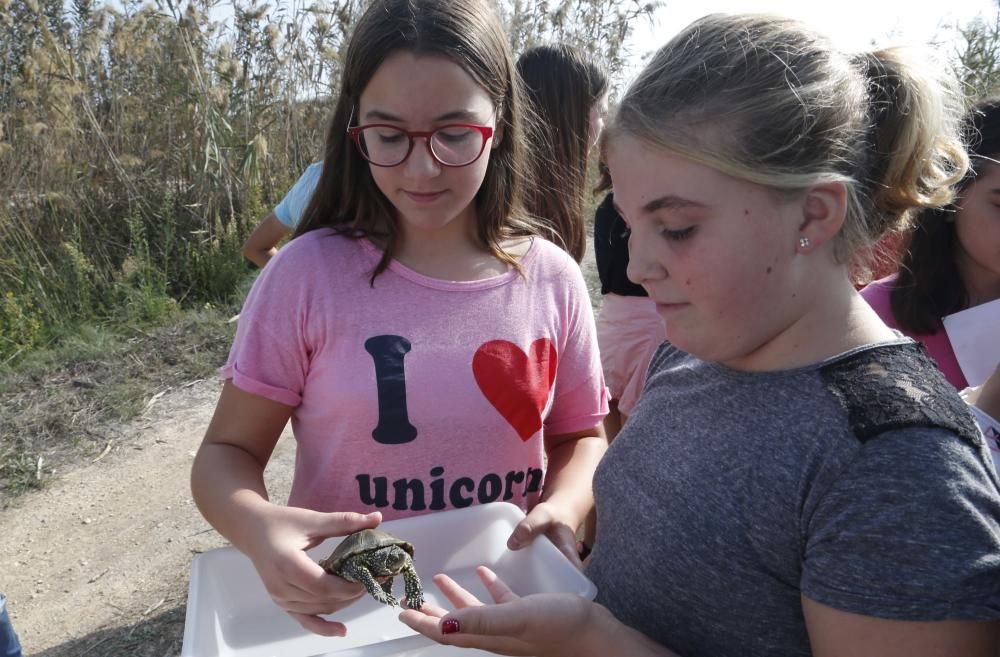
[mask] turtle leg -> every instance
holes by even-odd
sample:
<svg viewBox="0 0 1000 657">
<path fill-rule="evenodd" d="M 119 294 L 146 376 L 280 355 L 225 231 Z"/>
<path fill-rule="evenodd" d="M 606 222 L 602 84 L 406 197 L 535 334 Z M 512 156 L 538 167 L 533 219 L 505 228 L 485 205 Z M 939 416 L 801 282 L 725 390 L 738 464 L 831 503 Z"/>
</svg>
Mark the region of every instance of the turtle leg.
<svg viewBox="0 0 1000 657">
<path fill-rule="evenodd" d="M 405 586 L 405 593 L 407 601 L 407 606 L 412 609 L 419 609 L 423 606 L 424 602 L 422 587 L 420 580 L 416 571 L 411 562 L 402 570 Z"/>
<path fill-rule="evenodd" d="M 380 586 L 387 596 L 392 597 L 393 578 L 391 577 L 380 583 Z"/>
<path fill-rule="evenodd" d="M 381 603 L 392 606 L 397 606 L 398 603 L 391 593 L 386 591 L 382 588 L 369 570 L 363 564 L 356 560 L 350 560 L 343 565 L 341 570 L 345 578 L 363 584 L 371 596 Z"/>
</svg>

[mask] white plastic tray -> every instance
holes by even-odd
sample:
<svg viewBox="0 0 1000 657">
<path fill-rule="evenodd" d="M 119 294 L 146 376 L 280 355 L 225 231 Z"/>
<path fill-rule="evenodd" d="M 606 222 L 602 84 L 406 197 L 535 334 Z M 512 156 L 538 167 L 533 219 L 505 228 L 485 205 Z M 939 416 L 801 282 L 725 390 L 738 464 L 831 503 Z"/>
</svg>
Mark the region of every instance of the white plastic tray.
<svg viewBox="0 0 1000 657">
<path fill-rule="evenodd" d="M 347 638 L 323 637 L 304 630 L 271 601 L 250 561 L 234 548 L 222 548 L 203 553 L 193 560 L 181 657 L 427 657 L 451 655 L 484 655 L 489 653 L 441 646 L 414 632 L 398 620 L 399 609 L 381 605 L 368 596 L 330 618 L 344 622 L 348 629 Z M 597 588 L 544 537 L 516 552 L 506 549 L 507 538 L 524 515 L 518 507 L 505 503 L 493 503 L 382 523 L 381 528 L 415 545 L 415 565 L 425 586 L 425 601 L 446 608 L 453 607 L 431 582 L 432 575 L 444 572 L 485 601 L 490 599 L 474 571 L 479 564 L 489 566 L 520 595 L 542 592 L 570 592 L 593 600 Z M 332 537 L 308 553 L 316 560 L 324 559 L 342 539 Z M 396 578 L 397 594 L 402 594 L 402 578 Z"/>
</svg>

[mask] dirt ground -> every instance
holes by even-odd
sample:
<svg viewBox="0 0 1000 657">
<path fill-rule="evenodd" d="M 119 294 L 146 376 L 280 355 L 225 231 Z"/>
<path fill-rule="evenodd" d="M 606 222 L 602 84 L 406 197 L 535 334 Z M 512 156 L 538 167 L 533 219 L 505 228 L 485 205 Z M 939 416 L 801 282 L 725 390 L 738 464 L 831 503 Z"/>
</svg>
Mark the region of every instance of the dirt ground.
<svg viewBox="0 0 1000 657">
<path fill-rule="evenodd" d="M 206 524 L 191 499 L 188 480 L 192 459 L 211 415 L 221 383 L 211 379 L 164 395 L 138 420 L 113 431 L 110 451 L 60 476 L 42 490 L 29 493 L 0 513 L 0 588 L 8 597 L 8 608 L 28 657 L 175 657 L 180 654 L 191 560 L 200 552 L 224 545 L 223 539 Z M 285 499 L 294 458 L 294 445 L 289 435 L 281 440 L 268 469 L 269 487 L 275 499 Z"/>
</svg>

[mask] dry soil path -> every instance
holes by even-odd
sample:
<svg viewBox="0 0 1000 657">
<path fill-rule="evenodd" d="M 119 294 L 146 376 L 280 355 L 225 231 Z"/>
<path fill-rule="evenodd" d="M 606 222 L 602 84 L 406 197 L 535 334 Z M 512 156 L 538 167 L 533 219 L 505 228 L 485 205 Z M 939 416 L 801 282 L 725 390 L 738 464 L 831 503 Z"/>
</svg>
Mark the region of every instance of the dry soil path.
<svg viewBox="0 0 1000 657">
<path fill-rule="evenodd" d="M 217 381 L 204 381 L 161 397 L 139 420 L 118 431 L 106 456 L 58 477 L 43 490 L 26 495 L 0 514 L 0 589 L 8 596 L 11 615 L 28 657 L 70 657 L 122 655 L 173 657 L 179 654 L 191 560 L 199 553 L 225 543 L 203 520 L 192 501 L 188 483 L 191 462 L 212 412 L 220 385 Z M 281 440 L 267 472 L 274 498 L 285 498 L 294 456 L 294 446 L 288 435 Z"/>
</svg>

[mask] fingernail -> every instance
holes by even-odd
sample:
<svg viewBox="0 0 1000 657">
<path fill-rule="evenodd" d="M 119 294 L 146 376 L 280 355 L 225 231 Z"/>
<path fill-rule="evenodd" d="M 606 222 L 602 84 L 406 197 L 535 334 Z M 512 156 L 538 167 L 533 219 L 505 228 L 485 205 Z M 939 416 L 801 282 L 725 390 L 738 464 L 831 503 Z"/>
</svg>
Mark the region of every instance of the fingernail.
<svg viewBox="0 0 1000 657">
<path fill-rule="evenodd" d="M 508 544 L 507 545 L 509 549 L 515 549 L 519 548 L 521 544 L 520 543 L 517 539 L 512 537 L 508 540 Z"/>
<path fill-rule="evenodd" d="M 459 621 L 455 619 L 447 619 L 442 622 L 442 634 L 450 634 L 459 632 L 460 628 Z"/>
</svg>

